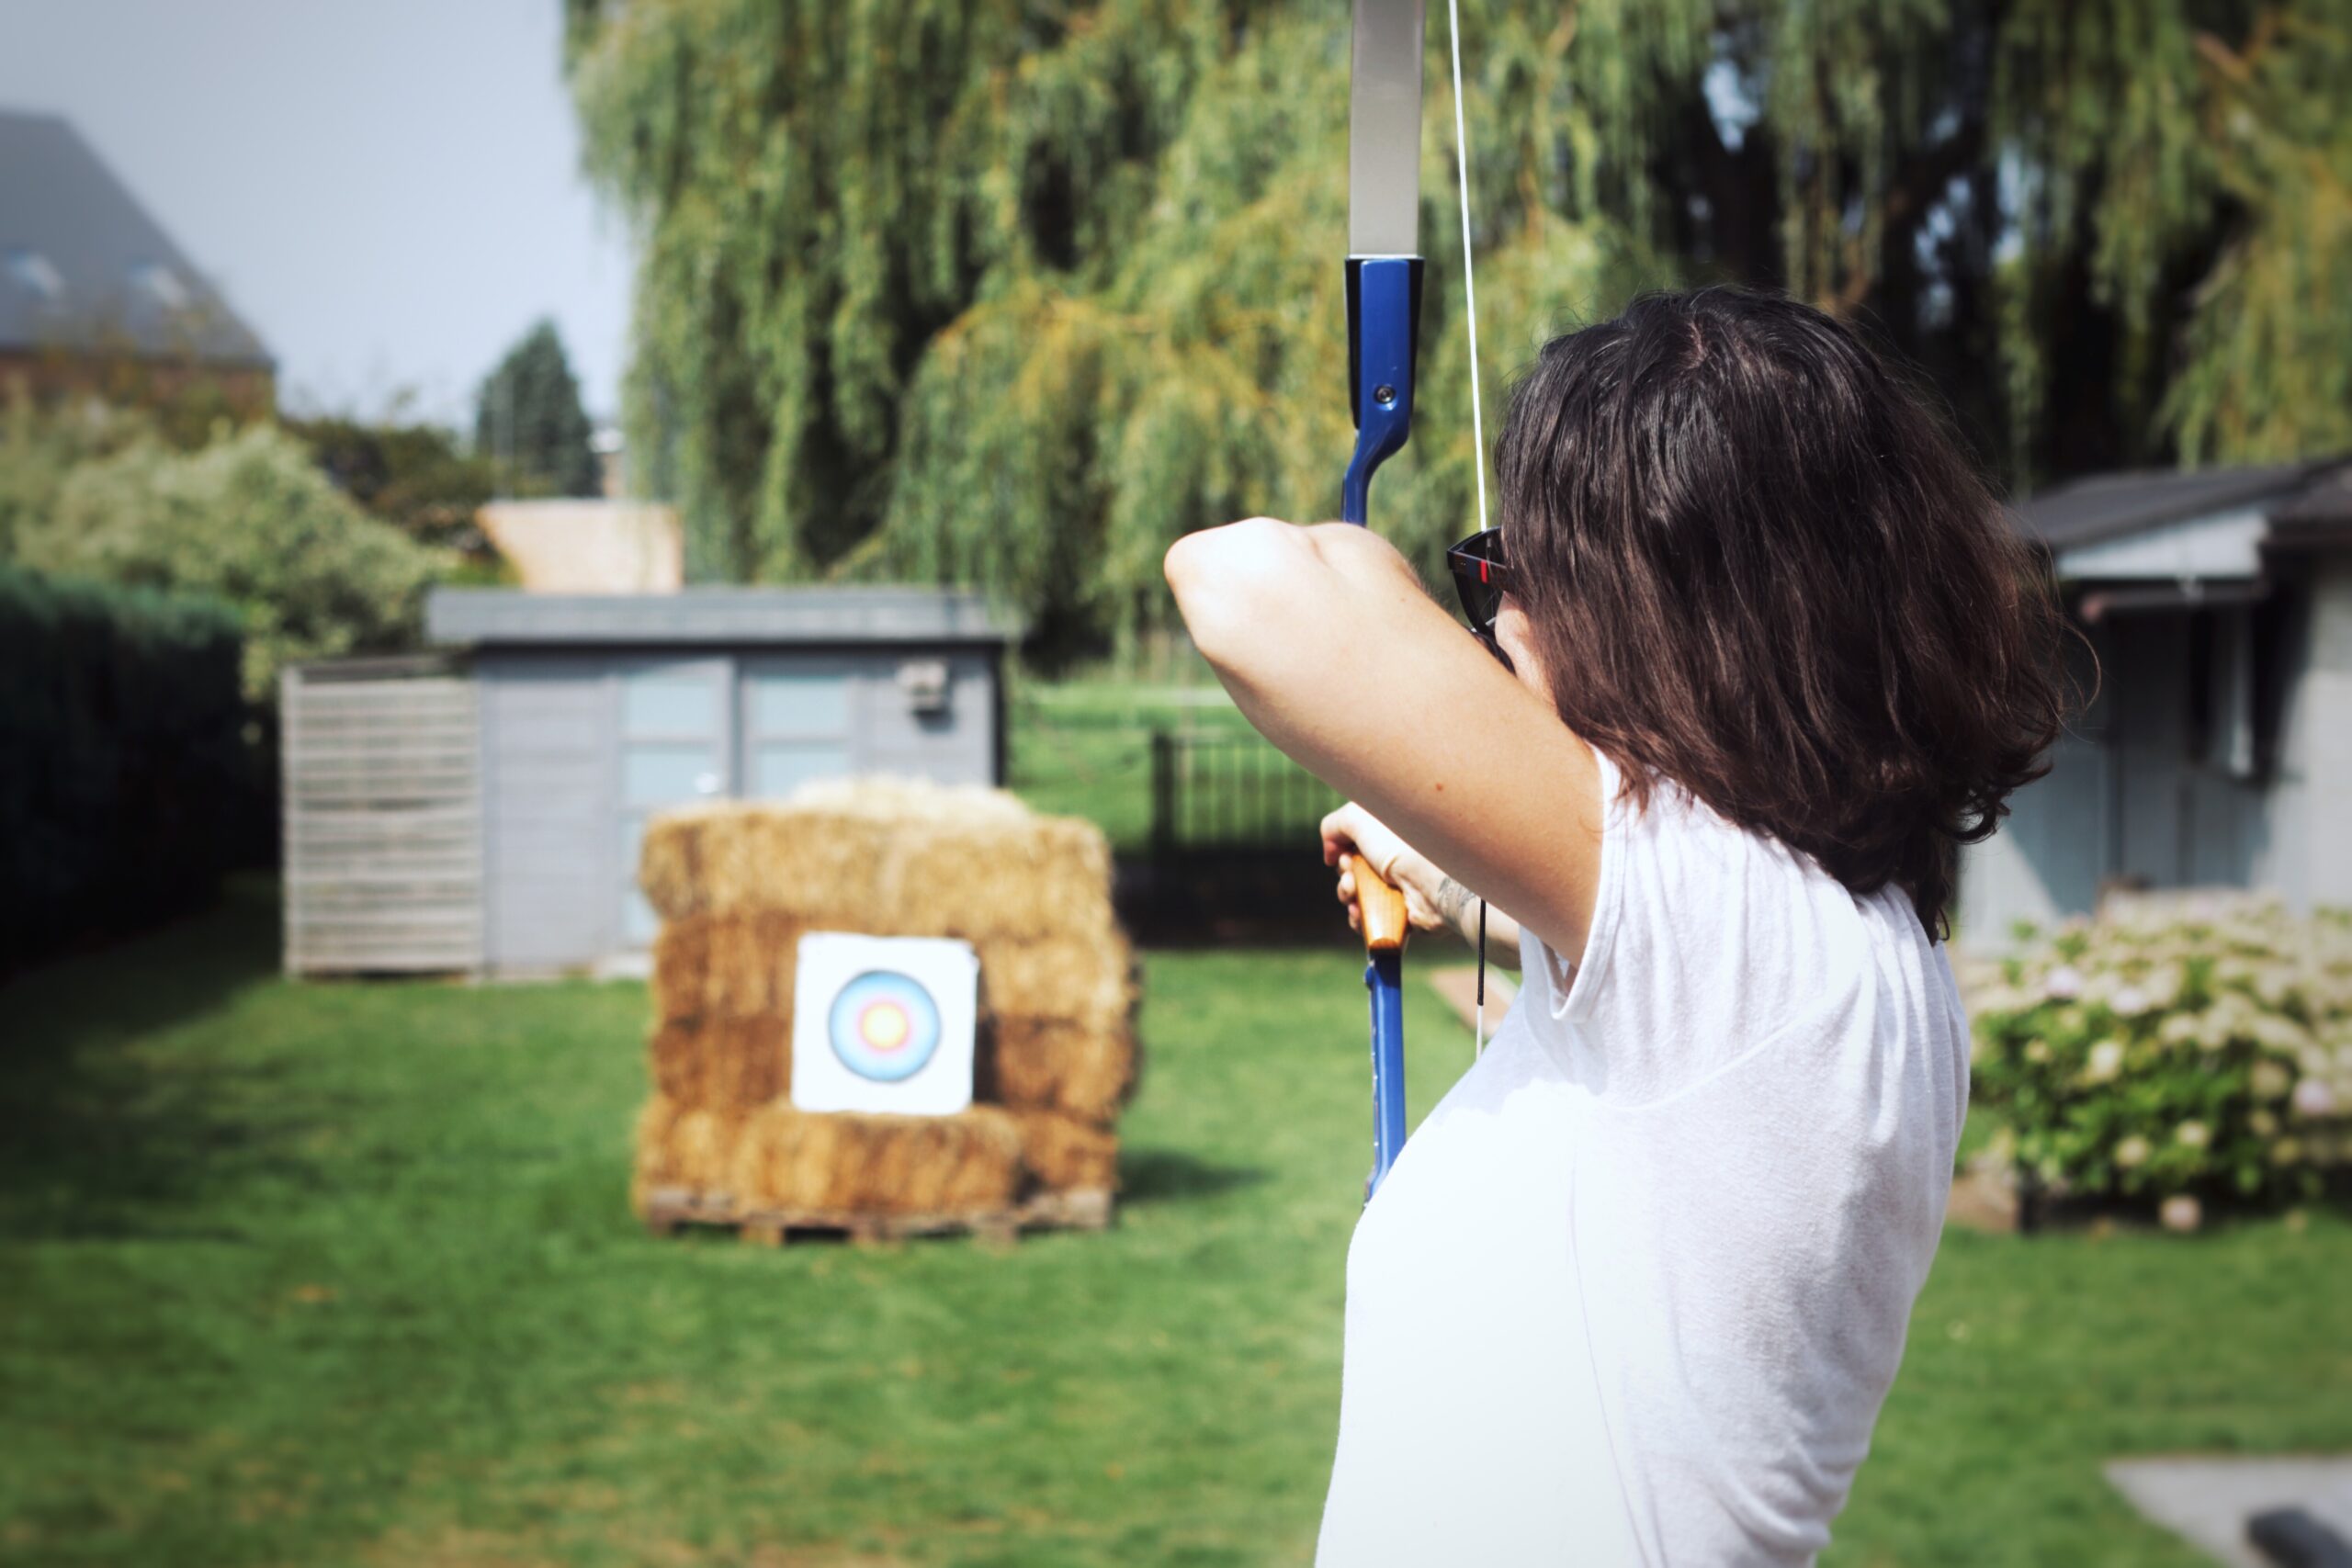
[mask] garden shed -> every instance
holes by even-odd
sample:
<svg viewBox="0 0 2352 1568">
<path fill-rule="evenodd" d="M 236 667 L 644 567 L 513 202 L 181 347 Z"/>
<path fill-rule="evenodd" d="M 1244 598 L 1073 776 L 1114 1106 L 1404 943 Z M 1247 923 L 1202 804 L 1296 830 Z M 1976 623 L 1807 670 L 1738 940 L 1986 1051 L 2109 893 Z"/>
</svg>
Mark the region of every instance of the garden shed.
<svg viewBox="0 0 2352 1568">
<path fill-rule="evenodd" d="M 288 966 L 295 970 L 473 969 L 510 975 L 643 964 L 657 924 L 634 881 L 646 819 L 664 807 L 716 798 L 775 798 L 815 779 L 880 773 L 955 784 L 1001 784 L 1005 763 L 1002 660 L 1015 631 L 976 594 L 909 588 L 707 589 L 647 595 L 548 595 L 501 590 L 436 589 L 427 603 L 426 629 L 464 687 L 436 691 L 436 726 L 416 738 L 431 750 L 432 794 L 419 795 L 401 761 L 403 671 L 336 681 L 334 666 L 312 667 L 290 679 L 286 735 Z M 410 840 L 433 845 L 434 914 L 416 908 Z M 452 714 L 471 731 L 454 776 L 445 731 Z M 473 857 L 474 878 L 451 878 L 451 852 Z M 469 837 L 450 837 L 451 813 L 469 816 Z"/>
</svg>

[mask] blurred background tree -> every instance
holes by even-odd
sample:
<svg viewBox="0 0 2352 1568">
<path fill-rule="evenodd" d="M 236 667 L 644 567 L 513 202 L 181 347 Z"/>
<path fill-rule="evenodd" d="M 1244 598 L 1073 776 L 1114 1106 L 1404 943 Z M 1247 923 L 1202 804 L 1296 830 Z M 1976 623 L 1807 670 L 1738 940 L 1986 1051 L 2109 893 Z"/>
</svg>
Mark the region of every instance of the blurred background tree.
<svg viewBox="0 0 2352 1568">
<path fill-rule="evenodd" d="M 1347 4 L 1342 0 L 568 0 L 568 60 L 592 171 L 641 228 L 635 341 L 624 413 L 644 479 L 684 508 L 691 574 L 707 580 L 867 576 L 969 581 L 1011 596 L 1032 616 L 1046 660 L 1126 646 L 1164 621 L 1157 558 L 1178 533 L 1253 512 L 1328 515 L 1348 441 L 1339 260 L 1344 247 Z M 1550 333 L 1611 311 L 1636 289 L 1721 279 L 1779 286 L 1867 324 L 1935 381 L 1986 460 L 2018 487 L 2119 465 L 2264 458 L 2352 446 L 2351 143 L 2334 100 L 2352 66 L 2343 0 L 1590 0 L 1563 6 L 1464 0 L 1465 90 L 1490 428 L 1507 377 Z M 1384 527 L 1426 566 L 1469 525 L 1473 480 L 1442 22 L 1433 21 L 1424 142 L 1424 380 L 1415 442 L 1384 478 Z"/>
<path fill-rule="evenodd" d="M 368 513 L 393 525 L 422 546 L 454 548 L 474 558 L 489 550 L 474 514 L 496 492 L 495 468 L 488 455 L 463 451 L 455 434 L 436 424 L 406 423 L 396 414 L 379 423 L 343 415 L 286 420 L 283 428 L 305 446 L 328 479 Z"/>
<path fill-rule="evenodd" d="M 485 379 L 478 394 L 474 454 L 490 463 L 500 489 L 508 495 L 593 496 L 600 492 L 600 467 L 591 443 L 592 430 L 581 400 L 579 387 L 553 321 L 543 319 L 529 329 Z"/>
</svg>

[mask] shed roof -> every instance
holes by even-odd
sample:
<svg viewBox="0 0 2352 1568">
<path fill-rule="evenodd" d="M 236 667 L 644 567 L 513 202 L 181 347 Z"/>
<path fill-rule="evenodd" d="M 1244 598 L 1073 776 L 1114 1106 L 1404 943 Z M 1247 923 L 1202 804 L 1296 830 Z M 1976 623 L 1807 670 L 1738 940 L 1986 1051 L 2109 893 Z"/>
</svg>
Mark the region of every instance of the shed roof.
<svg viewBox="0 0 2352 1568">
<path fill-rule="evenodd" d="M 40 349 L 90 339 L 122 342 L 139 355 L 193 356 L 222 365 L 266 367 L 272 362 L 266 347 L 67 121 L 59 117 L 0 110 L 0 349 Z"/>
<path fill-rule="evenodd" d="M 2302 490 L 2314 475 L 2339 461 L 2332 459 L 2256 467 L 2185 470 L 2141 470 L 2095 476 L 2065 484 L 2018 504 L 2014 510 L 2024 530 L 2057 551 L 2128 537 L 2184 521 L 2253 508 L 2261 510 Z"/>
<path fill-rule="evenodd" d="M 693 646 L 894 644 L 1006 644 L 1019 636 L 1019 628 L 975 593 L 915 587 L 693 588 L 672 593 L 591 595 L 535 594 L 508 590 L 435 588 L 426 605 L 426 634 L 432 642 L 462 646 L 666 645 Z"/>
</svg>

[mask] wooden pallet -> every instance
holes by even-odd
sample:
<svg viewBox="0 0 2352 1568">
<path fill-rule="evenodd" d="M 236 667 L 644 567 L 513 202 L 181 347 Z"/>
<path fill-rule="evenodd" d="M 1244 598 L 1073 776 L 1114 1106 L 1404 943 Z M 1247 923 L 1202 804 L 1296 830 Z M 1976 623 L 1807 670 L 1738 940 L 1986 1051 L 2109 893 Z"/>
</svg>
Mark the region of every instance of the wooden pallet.
<svg viewBox="0 0 2352 1568">
<path fill-rule="evenodd" d="M 843 1238 L 858 1246 L 888 1244 L 917 1236 L 967 1234 L 996 1245 L 1011 1245 L 1025 1231 L 1046 1229 L 1103 1230 L 1111 1224 L 1113 1194 L 1101 1190 L 1037 1193 L 1012 1209 L 975 1213 L 931 1214 L 877 1213 L 817 1210 L 768 1210 L 739 1204 L 729 1194 L 700 1192 L 684 1189 L 656 1189 L 647 1195 L 644 1218 L 649 1232 L 668 1236 L 693 1225 L 734 1228 L 744 1242 L 781 1247 L 795 1239 Z"/>
</svg>

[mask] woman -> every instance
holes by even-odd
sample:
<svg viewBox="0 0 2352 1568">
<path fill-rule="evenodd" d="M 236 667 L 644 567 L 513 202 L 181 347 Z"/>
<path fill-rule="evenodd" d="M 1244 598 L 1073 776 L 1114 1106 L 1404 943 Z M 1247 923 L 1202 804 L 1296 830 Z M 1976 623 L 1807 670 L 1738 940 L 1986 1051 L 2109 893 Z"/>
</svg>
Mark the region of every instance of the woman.
<svg viewBox="0 0 2352 1568">
<path fill-rule="evenodd" d="M 1366 530 L 1253 520 L 1186 536 L 1169 552 L 1166 573 L 1198 646 L 1256 727 L 1353 802 L 1324 824 L 1327 860 L 1358 856 L 1404 887 L 1417 924 L 1462 926 L 1489 904 L 1493 936 L 1518 948 L 1525 982 L 1489 1048 L 1423 1122 L 1360 1222 L 1349 1254 L 1343 1410 L 1318 1561 L 1358 1563 L 1804 1563 L 1823 1547 L 1864 1454 L 1939 1237 L 1967 1093 L 1967 1029 L 1943 946 L 1959 845 L 1986 835 L 2059 729 L 2055 611 L 1995 499 L 1921 399 L 1839 322 L 1784 298 L 1717 289 L 1644 299 L 1619 319 L 1553 341 L 1515 392 L 1497 455 L 1504 527 L 1457 548 L 1478 645 L 1430 597 L 1399 555 Z"/>
</svg>

